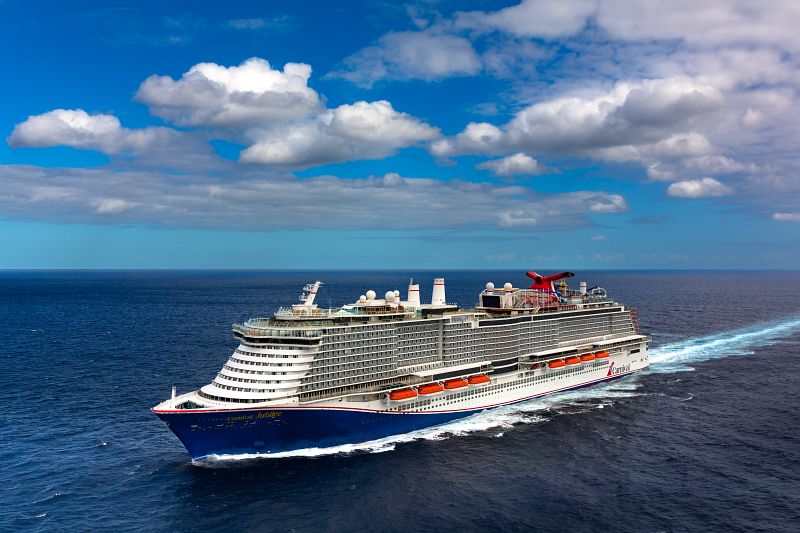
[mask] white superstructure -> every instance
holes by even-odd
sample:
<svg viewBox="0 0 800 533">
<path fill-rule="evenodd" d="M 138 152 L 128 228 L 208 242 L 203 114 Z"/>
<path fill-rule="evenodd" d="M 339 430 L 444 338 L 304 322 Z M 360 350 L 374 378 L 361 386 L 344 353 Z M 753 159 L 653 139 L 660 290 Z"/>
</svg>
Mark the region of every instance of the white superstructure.
<svg viewBox="0 0 800 533">
<path fill-rule="evenodd" d="M 571 273 L 544 278 L 531 272 L 535 289 L 520 289 L 506 282 L 500 290 L 488 282 L 477 307 L 466 311 L 446 301 L 444 277 L 434 279 L 431 304 L 420 304 L 418 284 L 409 283 L 407 300 L 401 300 L 399 291 L 389 290 L 379 299 L 375 290 L 367 290 L 351 304 L 334 309 L 322 309 L 313 303 L 321 281 L 306 286 L 300 303 L 278 311 L 272 318 L 252 318 L 232 328 L 240 344 L 211 383 L 192 393 L 177 396 L 158 405 L 155 410 L 240 410 L 244 408 L 325 408 L 365 410 L 390 413 L 438 413 L 482 409 L 622 376 L 646 368 L 648 338 L 639 331 L 635 311 L 608 298 L 604 290 L 581 283 L 579 291 L 571 291 L 564 281 Z"/>
</svg>

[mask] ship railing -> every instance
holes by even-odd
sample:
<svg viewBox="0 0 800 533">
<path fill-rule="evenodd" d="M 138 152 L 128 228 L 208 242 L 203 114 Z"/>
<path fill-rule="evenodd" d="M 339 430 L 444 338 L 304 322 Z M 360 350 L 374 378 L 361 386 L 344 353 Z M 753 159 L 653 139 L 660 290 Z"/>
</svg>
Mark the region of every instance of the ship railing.
<svg viewBox="0 0 800 533">
<path fill-rule="evenodd" d="M 287 328 L 288 322 L 284 321 L 278 323 L 271 317 L 255 317 L 247 320 L 243 323 L 245 326 L 257 328 Z M 319 323 L 318 321 L 308 320 L 298 320 L 297 322 L 291 325 L 292 329 L 301 328 L 308 328 L 313 329 L 315 324 Z M 309 315 L 303 315 L 303 317 L 298 316 L 299 319 Z"/>
<path fill-rule="evenodd" d="M 252 327 L 245 323 L 243 324 L 233 324 L 232 329 L 236 332 L 249 336 L 264 337 L 275 337 L 314 338 L 321 337 L 323 333 L 322 330 L 316 329 L 292 328 L 256 327 Z"/>
<path fill-rule="evenodd" d="M 593 299 L 578 303 L 565 303 L 559 302 L 555 304 L 539 308 L 536 314 L 549 313 L 557 313 L 570 310 L 571 309 L 579 309 L 579 305 L 588 304 L 613 303 L 613 299 L 608 298 L 597 299 Z"/>
<path fill-rule="evenodd" d="M 416 313 L 416 309 L 402 308 L 394 308 L 387 312 L 381 312 L 376 309 L 367 307 L 363 309 L 353 308 L 348 309 L 340 308 L 330 308 L 324 309 L 320 308 L 307 310 L 297 310 L 292 308 L 280 307 L 274 316 L 281 319 L 290 318 L 296 318 L 300 319 L 311 318 L 329 319 L 334 318 L 339 318 L 351 316 L 370 316 L 393 315 L 404 315 Z"/>
<path fill-rule="evenodd" d="M 516 298 L 527 298 L 546 301 L 552 299 L 557 295 L 563 298 L 571 299 L 572 298 L 580 298 L 586 301 L 598 301 L 609 300 L 604 289 L 598 287 L 582 294 L 580 290 L 565 289 L 555 292 L 536 289 L 515 289 L 510 294 Z M 490 291 L 484 289 L 480 294 L 501 296 L 507 293 L 502 289 L 497 289 Z"/>
</svg>

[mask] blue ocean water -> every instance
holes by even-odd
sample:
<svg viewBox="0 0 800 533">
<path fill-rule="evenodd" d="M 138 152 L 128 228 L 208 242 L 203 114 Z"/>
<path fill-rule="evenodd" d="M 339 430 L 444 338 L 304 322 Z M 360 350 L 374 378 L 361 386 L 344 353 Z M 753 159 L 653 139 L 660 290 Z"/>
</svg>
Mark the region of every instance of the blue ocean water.
<svg viewBox="0 0 800 533">
<path fill-rule="evenodd" d="M 360 531 L 434 530 L 665 531 L 798 531 L 800 514 L 800 272 L 580 272 L 577 279 L 604 286 L 612 296 L 637 309 L 642 329 L 652 335 L 651 370 L 628 380 L 483 413 L 442 427 L 335 450 L 308 450 L 285 457 L 192 463 L 178 440 L 148 409 L 168 396 L 173 382 L 184 392 L 210 382 L 236 345 L 230 334 L 230 323 L 273 312 L 277 306 L 294 302 L 303 284 L 319 276 L 326 282 L 318 301 L 321 305 L 348 303 L 367 290 L 405 289 L 409 275 L 422 283 L 423 299 L 428 297 L 434 272 L 0 272 L 0 387 L 3 409 L 0 424 L 0 530 L 59 531 L 319 530 Z M 446 272 L 448 300 L 471 306 L 485 282 L 525 284 L 524 272 Z"/>
</svg>

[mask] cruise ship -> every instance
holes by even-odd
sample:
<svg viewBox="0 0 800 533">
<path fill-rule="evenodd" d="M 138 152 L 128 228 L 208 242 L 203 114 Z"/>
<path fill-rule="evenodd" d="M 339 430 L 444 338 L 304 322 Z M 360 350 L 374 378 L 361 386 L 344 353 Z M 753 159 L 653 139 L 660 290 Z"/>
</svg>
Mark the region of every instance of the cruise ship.
<svg viewBox="0 0 800 533">
<path fill-rule="evenodd" d="M 444 278 L 434 279 L 431 303 L 421 303 L 420 286 L 411 280 L 405 301 L 396 289 L 379 298 L 373 290 L 366 291 L 353 303 L 330 309 L 318 307 L 314 300 L 322 284 L 319 280 L 304 287 L 299 303 L 280 309 L 270 318 L 253 318 L 232 327 L 239 344 L 212 382 L 194 391 L 178 395 L 173 387 L 170 398 L 151 409 L 178 437 L 193 458 L 245 454 L 272 454 L 310 448 L 324 448 L 379 439 L 444 423 L 485 410 L 572 389 L 589 386 L 630 375 L 648 366 L 648 337 L 640 332 L 635 310 L 611 299 L 604 289 L 581 282 L 576 290 L 568 286 L 569 272 L 546 276 L 527 272 L 533 283 L 527 288 L 487 283 L 474 308 L 464 309 L 446 300 Z"/>
</svg>

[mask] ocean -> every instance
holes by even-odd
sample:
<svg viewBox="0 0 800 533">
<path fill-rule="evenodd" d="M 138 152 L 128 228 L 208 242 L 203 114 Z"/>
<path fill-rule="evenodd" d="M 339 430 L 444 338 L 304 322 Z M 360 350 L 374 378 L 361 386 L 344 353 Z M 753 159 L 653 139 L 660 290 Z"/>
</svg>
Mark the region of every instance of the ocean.
<svg viewBox="0 0 800 533">
<path fill-rule="evenodd" d="M 303 285 L 320 277 L 325 283 L 316 302 L 323 306 L 352 302 L 367 290 L 405 289 L 411 276 L 422 284 L 423 302 L 429 297 L 434 275 L 446 276 L 448 300 L 472 307 L 485 283 L 525 285 L 524 271 L 384 272 L 71 271 L 67 272 L 0 272 L 0 389 L 3 398 L 0 437 L 0 531 L 401 531 L 405 530 L 518 531 L 798 531 L 800 517 L 800 272 L 624 271 L 580 272 L 574 280 L 605 287 L 613 298 L 637 309 L 642 330 L 652 336 L 650 370 L 625 380 L 485 412 L 445 425 L 387 439 L 328 450 L 305 450 L 273 458 L 241 458 L 193 463 L 175 436 L 149 410 L 169 396 L 172 383 L 183 393 L 210 382 L 236 346 L 229 329 L 233 322 L 271 314 L 279 306 L 294 303 Z"/>
</svg>

